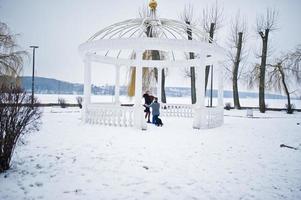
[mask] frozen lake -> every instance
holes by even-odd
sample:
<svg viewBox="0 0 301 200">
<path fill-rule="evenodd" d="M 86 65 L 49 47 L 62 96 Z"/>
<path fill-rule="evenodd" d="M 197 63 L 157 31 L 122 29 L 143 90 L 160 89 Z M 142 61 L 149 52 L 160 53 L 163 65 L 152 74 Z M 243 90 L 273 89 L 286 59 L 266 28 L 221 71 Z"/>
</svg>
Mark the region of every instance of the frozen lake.
<svg viewBox="0 0 301 200">
<path fill-rule="evenodd" d="M 38 94 L 36 95 L 42 103 L 57 103 L 58 98 L 63 98 L 69 103 L 76 103 L 76 97 L 80 95 L 69 95 L 47 94 Z M 268 107 L 273 108 L 285 108 L 285 104 L 287 104 L 287 100 L 285 99 L 266 99 L 266 103 Z M 167 97 L 167 102 L 170 103 L 181 103 L 190 104 L 191 100 L 190 97 Z M 258 107 L 258 101 L 260 101 L 256 98 L 241 98 L 240 100 L 241 106 L 253 106 Z M 114 96 L 108 96 L 92 95 L 92 102 L 114 102 Z M 125 96 L 121 96 L 120 99 L 122 103 L 133 103 L 133 99 L 130 98 Z M 292 100 L 291 103 L 295 104 L 295 108 L 301 109 L 301 100 Z M 231 98 L 224 98 L 224 103 L 230 102 L 233 107 L 234 103 L 233 105 L 233 99 Z M 214 105 L 216 103 L 216 99 L 214 97 L 213 101 Z M 209 104 L 209 99 L 207 98 L 206 102 Z"/>
</svg>

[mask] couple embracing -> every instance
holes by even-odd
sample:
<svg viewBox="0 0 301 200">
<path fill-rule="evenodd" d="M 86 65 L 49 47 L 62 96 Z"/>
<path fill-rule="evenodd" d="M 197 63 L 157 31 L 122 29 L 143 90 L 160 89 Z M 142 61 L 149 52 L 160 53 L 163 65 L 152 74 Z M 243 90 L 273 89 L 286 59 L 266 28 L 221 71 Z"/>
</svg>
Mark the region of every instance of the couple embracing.
<svg viewBox="0 0 301 200">
<path fill-rule="evenodd" d="M 160 118 L 159 119 L 160 111 L 160 103 L 158 102 L 158 98 L 151 95 L 150 95 L 148 91 L 143 95 L 143 97 L 145 101 L 145 105 L 144 103 L 145 111 L 144 109 L 145 114 L 145 118 L 146 118 L 148 123 L 151 123 L 150 118 L 150 112 L 151 114 L 150 108 L 152 108 L 152 123 L 158 126 L 162 126 L 163 124 Z"/>
</svg>

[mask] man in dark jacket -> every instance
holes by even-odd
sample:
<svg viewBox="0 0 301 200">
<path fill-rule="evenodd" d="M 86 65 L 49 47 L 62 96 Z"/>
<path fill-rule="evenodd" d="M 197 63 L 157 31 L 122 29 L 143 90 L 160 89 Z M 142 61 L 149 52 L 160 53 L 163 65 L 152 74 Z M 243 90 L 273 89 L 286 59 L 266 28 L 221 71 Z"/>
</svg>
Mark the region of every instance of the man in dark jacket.
<svg viewBox="0 0 301 200">
<path fill-rule="evenodd" d="M 149 106 L 152 102 L 154 98 L 153 96 L 149 95 L 149 91 L 146 91 L 144 95 L 143 96 L 143 97 L 145 101 L 145 105 L 144 103 L 145 111 L 144 109 L 145 114 L 145 118 L 146 118 L 148 123 L 152 123 L 150 121 L 150 108 Z"/>
</svg>

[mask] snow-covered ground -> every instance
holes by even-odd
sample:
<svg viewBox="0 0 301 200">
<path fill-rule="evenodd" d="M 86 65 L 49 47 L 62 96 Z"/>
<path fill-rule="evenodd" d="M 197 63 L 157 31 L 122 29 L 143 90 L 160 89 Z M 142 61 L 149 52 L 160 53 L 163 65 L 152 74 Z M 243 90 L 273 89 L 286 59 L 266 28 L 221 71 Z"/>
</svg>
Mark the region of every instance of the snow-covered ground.
<svg viewBox="0 0 301 200">
<path fill-rule="evenodd" d="M 25 145 L 18 146 L 12 162 L 12 168 L 5 173 L 0 175 L 0 200 L 37 199 L 92 199 L 157 199 L 232 199 L 260 199 L 264 200 L 285 199 L 301 200 L 301 112 L 289 116 L 283 112 L 269 112 L 262 114 L 254 111 L 254 118 L 245 118 L 246 111 L 225 111 L 225 122 L 222 127 L 206 130 L 192 130 L 192 119 L 186 118 L 162 118 L 164 127 L 155 127 L 149 123 L 147 131 L 140 131 L 133 128 L 122 128 L 83 124 L 80 119 L 80 110 L 76 108 L 63 109 L 57 108 L 44 108 L 43 123 L 40 132 L 31 134 L 25 138 Z M 280 148 L 280 143 L 299 148 L 297 150 L 286 148 Z"/>
</svg>

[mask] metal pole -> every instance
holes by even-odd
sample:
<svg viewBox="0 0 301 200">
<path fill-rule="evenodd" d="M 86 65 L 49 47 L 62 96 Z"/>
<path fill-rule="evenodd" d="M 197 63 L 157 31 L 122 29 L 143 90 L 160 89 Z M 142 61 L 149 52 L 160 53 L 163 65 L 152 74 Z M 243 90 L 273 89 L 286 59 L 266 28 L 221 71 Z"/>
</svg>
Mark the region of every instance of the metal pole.
<svg viewBox="0 0 301 200">
<path fill-rule="evenodd" d="M 30 48 L 33 48 L 33 63 L 32 78 L 32 90 L 31 103 L 33 107 L 34 101 L 34 78 L 35 64 L 35 49 L 39 47 L 37 46 L 30 46 Z"/>
<path fill-rule="evenodd" d="M 213 93 L 213 65 L 211 65 L 211 85 L 210 98 L 210 107 L 212 107 L 212 103 Z"/>
<path fill-rule="evenodd" d="M 32 78 L 32 96 L 31 103 L 33 106 L 34 102 L 34 78 L 35 64 L 35 48 L 33 48 L 33 63 Z"/>
</svg>

